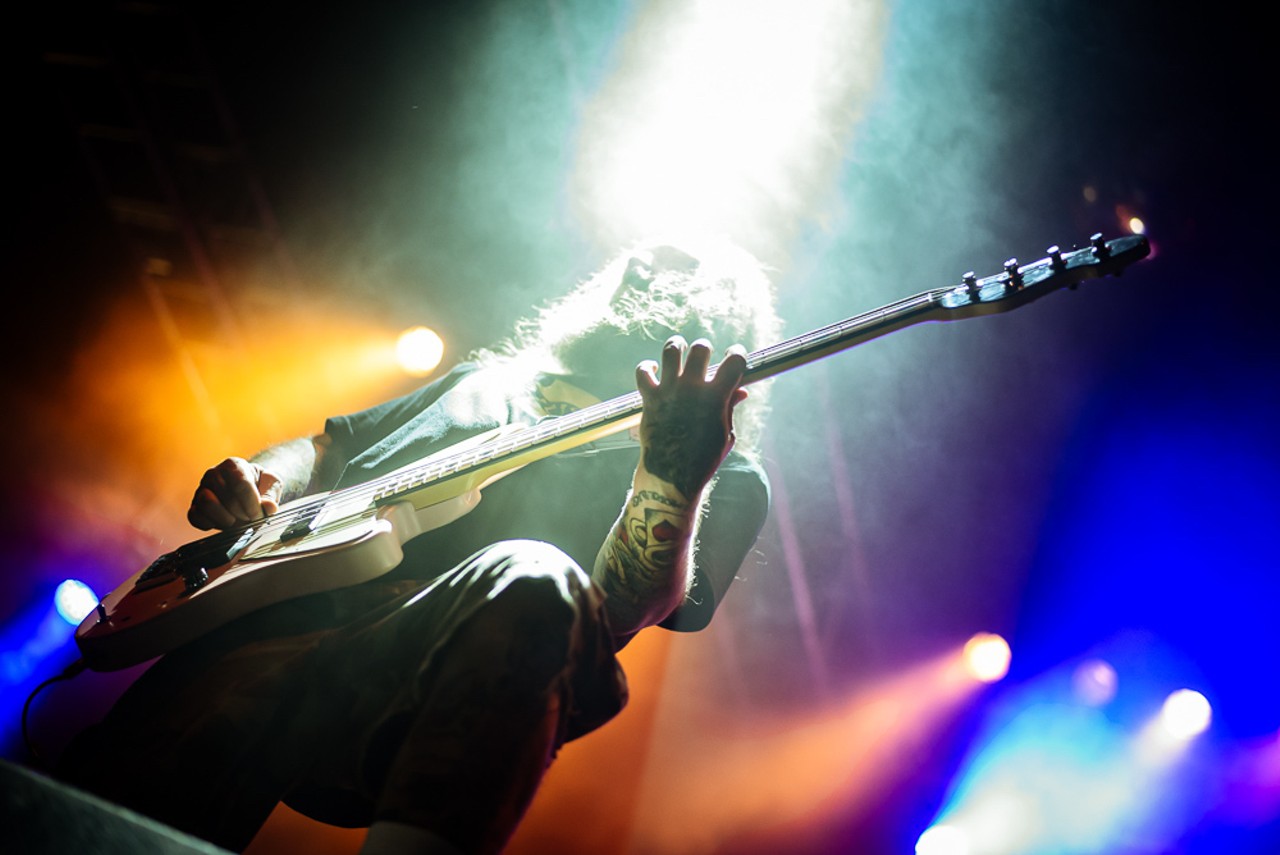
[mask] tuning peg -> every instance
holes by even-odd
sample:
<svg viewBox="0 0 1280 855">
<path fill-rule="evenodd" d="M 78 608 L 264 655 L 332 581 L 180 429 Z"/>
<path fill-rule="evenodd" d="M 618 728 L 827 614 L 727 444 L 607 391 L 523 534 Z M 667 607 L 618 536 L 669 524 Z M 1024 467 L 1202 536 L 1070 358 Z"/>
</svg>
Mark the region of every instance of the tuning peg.
<svg viewBox="0 0 1280 855">
<path fill-rule="evenodd" d="M 1110 256 L 1110 250 L 1102 234 L 1103 233 L 1095 233 L 1090 238 L 1090 242 L 1094 256 L 1099 260 L 1104 260 Z"/>
<path fill-rule="evenodd" d="M 1010 258 L 1003 263 L 1004 270 L 1008 277 L 1007 284 L 1010 290 L 1016 291 L 1022 287 L 1023 281 L 1022 275 L 1018 269 L 1018 262 L 1016 258 Z"/>
<path fill-rule="evenodd" d="M 1057 245 L 1052 245 L 1047 251 L 1051 269 L 1055 272 L 1062 271 L 1065 267 L 1065 263 L 1062 255 L 1061 248 Z"/>
<path fill-rule="evenodd" d="M 962 282 L 966 289 L 968 297 L 972 300 L 977 302 L 979 295 L 979 288 L 975 272 L 969 271 L 964 274 L 962 278 Z"/>
</svg>

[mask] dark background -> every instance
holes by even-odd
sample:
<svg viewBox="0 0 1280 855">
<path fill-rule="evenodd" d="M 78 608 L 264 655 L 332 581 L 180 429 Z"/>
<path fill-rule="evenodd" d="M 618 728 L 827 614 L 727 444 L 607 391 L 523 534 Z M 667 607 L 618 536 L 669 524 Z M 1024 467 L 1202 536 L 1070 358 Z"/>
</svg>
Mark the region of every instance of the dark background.
<svg viewBox="0 0 1280 855">
<path fill-rule="evenodd" d="M 1280 729 L 1274 670 L 1280 632 L 1275 629 L 1278 399 L 1273 220 L 1275 76 L 1263 21 L 1241 11 L 1140 2 L 1040 2 L 957 9 L 927 3 L 892 6 L 880 93 L 852 134 L 831 200 L 787 223 L 785 245 L 750 246 L 776 267 L 780 304 L 790 335 L 1002 261 L 1122 229 L 1121 210 L 1142 215 L 1157 253 L 1128 274 L 999 318 L 905 332 L 779 382 L 768 461 L 800 552 L 784 556 L 777 515 L 727 619 L 741 669 L 707 677 L 757 711 L 790 710 L 873 683 L 984 628 L 1004 633 L 1015 646 L 1014 679 L 1024 681 L 1131 631 L 1174 653 L 1152 683 L 1193 674 L 1212 688 L 1223 751 Z M 501 333 L 533 304 L 597 267 L 613 250 L 565 198 L 576 119 L 636 6 L 624 3 L 487 3 L 189 4 L 183 18 L 217 84 L 251 177 L 274 217 L 291 263 L 242 287 L 231 252 L 217 257 L 233 310 L 252 340 L 250 367 L 272 365 L 272 331 L 321 307 L 393 331 L 407 318 L 448 330 L 453 358 Z M 324 412 L 288 412 L 260 422 L 237 402 L 222 407 L 223 431 L 168 423 L 137 395 L 147 371 L 171 371 L 172 351 L 147 317 L 135 244 L 115 219 L 75 132 L 77 105 L 48 54 L 97 44 L 119 24 L 107 4 L 48 4 L 9 32 L 9 220 L 3 390 L 6 419 L 4 610 L 13 620 L 71 566 L 102 592 L 180 534 L 183 491 L 205 461 L 314 428 Z M 876 821 L 860 812 L 810 851 L 828 851 L 849 834 L 889 851 L 928 824 L 980 714 L 977 707 L 952 719 L 919 769 L 887 775 Z M 1258 829 L 1216 820 L 1210 810 L 1177 851 L 1265 852 L 1276 838 L 1273 812 Z M 337 383 L 323 405 L 349 410 L 410 381 L 385 381 L 346 398 Z M 797 558 L 816 614 L 820 661 L 815 663 L 796 591 Z M 248 221 L 250 205 L 214 180 L 201 197 Z M 857 544 L 837 508 L 838 458 L 856 511 Z M 143 52 L 160 51 L 169 35 L 130 34 L 107 40 Z M 305 356 L 315 364 L 336 330 L 321 323 Z M 129 531 L 110 525 L 135 504 L 150 514 Z M 121 337 L 151 353 L 151 360 L 113 350 Z M 280 383 L 319 382 L 281 370 Z M 175 127 L 207 118 L 169 114 Z M 72 723 L 47 730 L 55 745 Z M 15 737 L 5 755 L 26 759 Z M 181 454 L 164 441 L 181 432 Z"/>
</svg>

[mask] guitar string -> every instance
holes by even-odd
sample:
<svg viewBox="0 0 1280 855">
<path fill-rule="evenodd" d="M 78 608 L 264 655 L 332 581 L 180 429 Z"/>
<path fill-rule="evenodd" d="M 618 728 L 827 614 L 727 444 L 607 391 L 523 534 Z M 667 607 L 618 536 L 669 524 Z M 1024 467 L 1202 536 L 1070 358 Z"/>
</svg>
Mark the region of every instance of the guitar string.
<svg viewBox="0 0 1280 855">
<path fill-rule="evenodd" d="M 639 392 L 633 392 L 618 398 L 599 403 L 517 432 L 497 444 L 480 446 L 398 474 L 393 474 L 367 483 L 375 487 L 374 496 L 384 493 L 391 495 L 418 488 L 441 477 L 566 437 L 578 431 L 604 426 L 610 421 L 627 417 L 641 409 Z M 744 385 L 797 366 L 785 364 L 788 360 L 825 347 L 845 348 L 857 342 L 847 340 L 886 320 L 906 320 L 911 315 L 939 306 L 944 297 L 966 286 L 962 284 L 929 290 L 759 350 L 749 354 Z M 1070 269 L 1098 263 L 1089 248 L 1062 254 L 1062 269 L 1054 270 L 1052 258 L 1044 258 L 1018 268 L 1022 275 L 1037 274 L 1033 284 L 1039 286 Z M 976 290 L 1007 281 L 1008 273 L 1000 273 L 975 280 Z M 717 365 L 708 369 L 708 376 L 715 376 Z"/>
<path fill-rule="evenodd" d="M 609 422 L 627 418 L 642 409 L 641 396 L 637 391 L 594 404 L 516 432 L 495 442 L 418 464 L 407 471 L 399 470 L 338 491 L 318 496 L 265 519 L 243 524 L 188 544 L 179 551 L 205 543 L 208 551 L 217 552 L 221 543 L 233 542 L 250 530 L 268 523 L 285 529 L 309 516 L 315 517 L 327 505 L 337 500 L 354 506 L 372 507 L 378 500 L 414 490 L 487 462 L 498 462 L 501 458 L 568 437 L 574 433 L 606 426 Z M 749 354 L 745 384 L 764 379 L 761 375 L 792 358 L 819 347 L 833 344 L 890 318 L 898 320 L 910 314 L 930 307 L 953 288 L 930 290 L 758 350 Z M 718 365 L 709 368 L 708 375 L 713 377 Z"/>
<path fill-rule="evenodd" d="M 335 499 L 359 501 L 362 507 L 373 508 L 379 499 L 392 497 L 478 465 L 568 437 L 575 432 L 607 426 L 608 422 L 629 417 L 642 408 L 638 391 L 517 431 L 499 443 L 483 446 L 410 468 L 408 472 L 390 473 L 353 487 L 315 497 L 270 518 L 269 523 L 287 528 L 308 516 L 314 518 Z M 816 359 L 856 344 L 858 335 L 887 320 L 907 320 L 911 314 L 942 305 L 942 299 L 960 288 L 974 292 L 967 304 L 996 301 L 976 296 L 987 286 L 1008 282 L 1008 271 L 961 284 L 927 291 L 748 354 L 744 385 L 799 366 L 813 350 L 831 349 L 812 356 Z M 1045 283 L 1073 271 L 1072 281 L 1117 272 L 1148 253 L 1145 238 L 1134 236 L 1107 242 L 1105 255 L 1098 252 L 1096 247 L 1076 249 L 1017 268 L 1021 275 L 1030 279 L 1026 284 L 1042 289 Z M 200 552 L 244 538 L 264 524 L 260 519 L 180 546 L 170 554 Z M 718 365 L 710 367 L 708 375 L 713 377 Z"/>
</svg>

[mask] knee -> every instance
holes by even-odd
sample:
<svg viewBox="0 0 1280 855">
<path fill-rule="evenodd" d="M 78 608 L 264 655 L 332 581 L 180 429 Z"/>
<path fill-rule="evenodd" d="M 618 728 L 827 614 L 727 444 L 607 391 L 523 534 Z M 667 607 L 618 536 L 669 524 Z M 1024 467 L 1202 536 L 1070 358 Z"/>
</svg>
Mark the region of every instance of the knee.
<svg viewBox="0 0 1280 855">
<path fill-rule="evenodd" d="M 490 643 L 521 650 L 523 654 L 563 664 L 576 644 L 575 637 L 593 620 L 599 595 L 592 587 L 588 576 L 571 557 L 553 545 L 533 540 L 516 540 L 498 543 L 481 553 L 477 559 L 496 574 L 485 602 L 473 618 L 474 629 Z"/>
<path fill-rule="evenodd" d="M 513 539 L 498 542 L 481 551 L 476 558 L 485 563 L 507 572 L 514 571 L 520 575 L 535 575 L 557 576 L 583 572 L 570 556 L 554 545 L 543 541 L 528 539 Z"/>
<path fill-rule="evenodd" d="M 553 612 L 566 605 L 575 613 L 590 605 L 594 597 L 589 576 L 570 556 L 552 544 L 534 540 L 510 540 L 497 543 L 479 554 L 478 561 L 496 574 L 491 589 L 490 600 L 518 600 L 536 608 L 539 604 Z"/>
</svg>

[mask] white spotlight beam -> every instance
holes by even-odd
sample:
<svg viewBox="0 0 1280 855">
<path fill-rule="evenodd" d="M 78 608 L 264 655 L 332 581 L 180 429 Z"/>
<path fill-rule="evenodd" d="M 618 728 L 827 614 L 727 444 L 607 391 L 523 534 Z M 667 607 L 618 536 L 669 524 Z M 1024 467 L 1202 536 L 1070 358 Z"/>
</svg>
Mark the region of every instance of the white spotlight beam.
<svg viewBox="0 0 1280 855">
<path fill-rule="evenodd" d="M 621 46 L 618 67 L 587 107 L 581 132 L 575 182 L 584 214 L 610 242 L 656 232 L 715 232 L 735 235 L 771 235 L 776 245 L 798 218 L 820 211 L 845 151 L 849 134 L 879 73 L 886 10 L 883 0 L 815 0 L 786 4 L 756 0 L 705 0 L 695 3 L 656 0 L 643 6 Z"/>
</svg>

